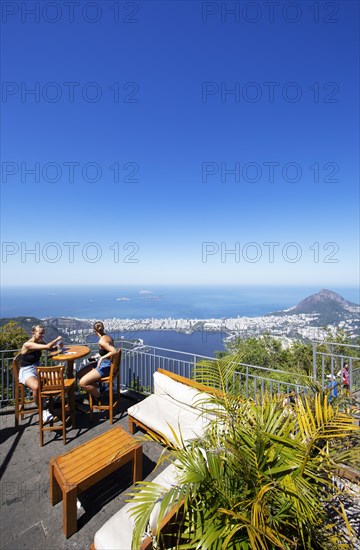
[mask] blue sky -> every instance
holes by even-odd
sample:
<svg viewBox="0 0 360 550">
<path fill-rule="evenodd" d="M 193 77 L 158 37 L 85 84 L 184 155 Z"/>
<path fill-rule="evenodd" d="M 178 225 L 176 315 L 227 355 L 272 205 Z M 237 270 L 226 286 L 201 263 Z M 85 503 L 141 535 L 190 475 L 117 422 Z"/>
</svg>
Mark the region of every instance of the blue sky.
<svg viewBox="0 0 360 550">
<path fill-rule="evenodd" d="M 322 287 L 358 285 L 359 266 L 359 78 L 359 3 L 347 0 L 340 2 L 276 2 L 271 13 L 267 2 L 175 1 L 99 2 L 90 2 L 3 2 L 2 7 L 2 252 L 1 265 L 3 285 L 95 283 L 108 284 L 314 284 Z"/>
</svg>

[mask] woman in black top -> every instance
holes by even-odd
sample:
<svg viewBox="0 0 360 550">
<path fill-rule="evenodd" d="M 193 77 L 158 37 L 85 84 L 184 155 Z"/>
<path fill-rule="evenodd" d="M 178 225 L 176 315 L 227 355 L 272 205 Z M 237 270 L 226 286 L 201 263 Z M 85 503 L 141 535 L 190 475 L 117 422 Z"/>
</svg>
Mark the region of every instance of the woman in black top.
<svg viewBox="0 0 360 550">
<path fill-rule="evenodd" d="M 45 328 L 41 325 L 36 325 L 32 327 L 32 336 L 28 341 L 23 344 L 20 354 L 19 365 L 20 363 L 19 382 L 30 388 L 33 393 L 34 402 L 38 405 L 38 379 L 36 367 L 40 365 L 40 360 L 42 351 L 51 349 L 63 338 L 60 336 L 48 343 L 43 342 L 43 337 L 45 333 Z M 51 413 L 46 408 L 43 412 L 43 421 L 46 422 L 52 419 Z"/>
</svg>

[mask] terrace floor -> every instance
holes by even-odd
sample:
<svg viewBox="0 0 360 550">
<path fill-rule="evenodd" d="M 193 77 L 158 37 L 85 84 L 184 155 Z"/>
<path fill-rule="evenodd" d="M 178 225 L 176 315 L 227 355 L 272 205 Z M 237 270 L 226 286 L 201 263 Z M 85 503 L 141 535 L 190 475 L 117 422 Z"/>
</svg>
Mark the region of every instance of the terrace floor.
<svg viewBox="0 0 360 550">
<path fill-rule="evenodd" d="M 0 546 L 2 550 L 78 549 L 87 550 L 93 541 L 96 531 L 117 511 L 122 507 L 127 490 L 131 485 L 131 464 L 127 464 L 79 496 L 81 506 L 78 510 L 78 532 L 68 539 L 64 537 L 62 521 L 63 505 L 62 501 L 53 507 L 49 498 L 49 460 L 74 448 L 111 428 L 106 412 L 94 413 L 94 424 L 89 426 L 87 414 L 77 411 L 76 416 L 77 427 L 68 431 L 67 444 L 63 445 L 62 436 L 52 432 L 45 433 L 43 448 L 39 443 L 38 415 L 27 415 L 17 431 L 12 410 L 0 412 L 1 441 L 1 523 Z M 151 479 L 157 475 L 161 468 L 155 474 L 154 469 L 162 450 L 161 445 L 147 440 L 143 445 L 143 478 Z M 127 408 L 135 402 L 122 395 L 120 408 L 113 425 L 128 429 Z"/>
</svg>

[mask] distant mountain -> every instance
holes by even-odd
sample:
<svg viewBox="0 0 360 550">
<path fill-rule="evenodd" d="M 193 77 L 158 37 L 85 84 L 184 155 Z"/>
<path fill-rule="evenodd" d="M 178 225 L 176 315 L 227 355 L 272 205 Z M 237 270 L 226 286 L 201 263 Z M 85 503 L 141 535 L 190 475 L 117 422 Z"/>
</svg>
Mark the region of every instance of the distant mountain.
<svg viewBox="0 0 360 550">
<path fill-rule="evenodd" d="M 335 311 L 342 312 L 346 311 L 351 312 L 360 311 L 360 306 L 354 303 L 348 301 L 338 294 L 330 290 L 323 289 L 316 294 L 310 296 L 299 302 L 294 308 L 289 308 L 296 313 L 324 313 L 330 311 Z"/>
<path fill-rule="evenodd" d="M 39 319 L 35 317 L 28 317 L 20 316 L 22 317 L 4 318 L 0 318 L 0 327 L 11 321 L 13 321 L 17 323 L 28 333 L 29 337 L 32 333 L 32 326 L 40 324 L 44 325 L 46 329 L 45 341 L 48 342 L 54 339 L 58 336 L 62 336 L 65 342 L 71 341 L 67 332 L 73 330 L 79 330 L 91 327 L 91 323 L 70 318 L 55 318 Z"/>
<path fill-rule="evenodd" d="M 306 298 L 298 303 L 297 305 L 285 310 L 273 313 L 272 315 L 287 315 L 310 314 L 317 314 L 317 323 L 323 325 L 337 323 L 343 320 L 357 316 L 360 314 L 360 305 L 348 301 L 338 294 L 328 289 L 322 289 L 317 293 Z"/>
<path fill-rule="evenodd" d="M 30 335 L 32 331 L 32 326 L 40 324 L 44 324 L 42 320 L 38 318 L 30 316 L 31 317 L 20 316 L 19 317 L 5 318 L 0 318 L 0 327 L 10 322 L 11 321 L 15 322 L 19 325 Z"/>
</svg>

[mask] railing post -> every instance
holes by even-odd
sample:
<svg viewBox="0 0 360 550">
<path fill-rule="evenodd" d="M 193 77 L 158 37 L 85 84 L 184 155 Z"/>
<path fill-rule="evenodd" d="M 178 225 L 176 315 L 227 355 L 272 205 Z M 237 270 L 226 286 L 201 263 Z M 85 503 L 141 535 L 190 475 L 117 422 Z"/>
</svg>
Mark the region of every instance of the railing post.
<svg viewBox="0 0 360 550">
<path fill-rule="evenodd" d="M 317 346 L 316 342 L 313 342 L 312 347 L 313 345 L 313 382 L 316 383 L 317 377 L 317 367 L 316 363 L 317 357 Z"/>
<path fill-rule="evenodd" d="M 4 390 L 5 387 L 4 380 L 5 362 L 4 357 L 5 352 L 1 351 L 1 401 L 3 401 L 5 399 Z"/>
</svg>

